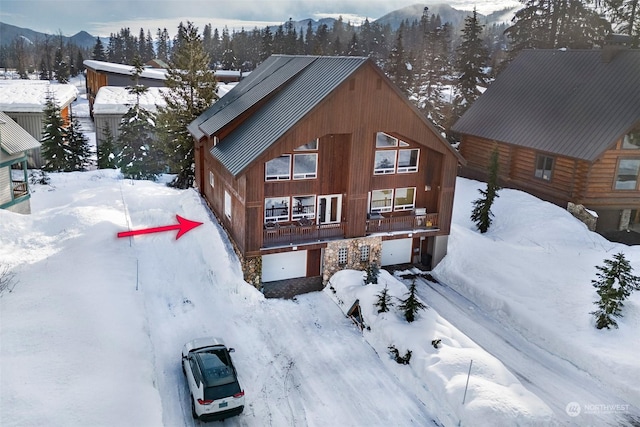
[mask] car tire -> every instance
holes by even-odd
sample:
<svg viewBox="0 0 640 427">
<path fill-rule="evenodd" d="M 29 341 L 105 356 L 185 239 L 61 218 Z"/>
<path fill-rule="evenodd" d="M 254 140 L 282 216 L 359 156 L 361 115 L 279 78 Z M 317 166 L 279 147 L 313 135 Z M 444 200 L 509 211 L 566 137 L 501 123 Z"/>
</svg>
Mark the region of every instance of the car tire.
<svg viewBox="0 0 640 427">
<path fill-rule="evenodd" d="M 191 408 L 192 416 L 194 419 L 198 419 L 198 418 L 197 414 L 195 410 L 195 406 L 194 401 L 192 396 L 191 399 Z"/>
</svg>

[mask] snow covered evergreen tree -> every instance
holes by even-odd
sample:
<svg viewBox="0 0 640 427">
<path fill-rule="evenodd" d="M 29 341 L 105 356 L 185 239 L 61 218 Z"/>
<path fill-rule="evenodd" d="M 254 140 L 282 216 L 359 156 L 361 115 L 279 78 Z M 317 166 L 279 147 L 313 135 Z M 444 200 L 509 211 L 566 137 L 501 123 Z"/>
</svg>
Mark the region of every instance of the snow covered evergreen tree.
<svg viewBox="0 0 640 427">
<path fill-rule="evenodd" d="M 633 275 L 629 261 L 625 257 L 623 253 L 618 253 L 611 259 L 604 260 L 605 266 L 595 266 L 598 270 L 597 279 L 592 280 L 592 284 L 597 290 L 600 300 L 594 302 L 598 307 L 597 311 L 591 312 L 596 318 L 596 326 L 598 329 L 618 327 L 617 323 L 612 317 L 622 317 L 623 302 L 628 298 L 632 291 L 640 289 L 640 277 Z"/>
<path fill-rule="evenodd" d="M 408 297 L 404 300 L 400 300 L 401 303 L 398 307 L 404 314 L 406 320 L 410 323 L 414 321 L 417 313 L 421 310 L 428 308 L 418 299 L 416 292 L 416 282 L 414 278 L 411 285 L 410 285 Z"/>
<path fill-rule="evenodd" d="M 134 85 L 127 87 L 129 93 L 135 95 L 136 100 L 123 117 L 120 123 L 117 144 L 118 158 L 117 163 L 126 178 L 155 180 L 161 170 L 156 147 L 156 130 L 154 114 L 140 105 L 140 97 L 149 89 L 138 82 L 143 69 L 143 65 L 138 55 L 134 59 L 134 71 L 133 75 Z"/>
<path fill-rule="evenodd" d="M 60 83 L 68 83 L 70 75 L 69 65 L 65 59 L 61 41 L 61 46 L 56 50 L 54 62 L 54 75 L 56 80 Z"/>
<path fill-rule="evenodd" d="M 489 171 L 486 190 L 479 190 L 482 196 L 482 197 L 473 202 L 474 207 L 471 216 L 472 221 L 474 222 L 481 233 L 485 233 L 489 228 L 492 222 L 493 215 L 491 211 L 491 208 L 496 198 L 499 197 L 498 192 L 500 188 L 498 184 L 499 154 L 498 150 L 494 149 L 490 158 Z"/>
<path fill-rule="evenodd" d="M 112 133 L 108 125 L 105 125 L 103 129 L 103 138 L 97 148 L 97 165 L 99 169 L 113 169 L 117 168 L 117 163 L 116 144 Z"/>
<path fill-rule="evenodd" d="M 47 171 L 67 171 L 71 170 L 68 163 L 68 150 L 66 138 L 66 132 L 64 120 L 61 115 L 60 109 L 56 102 L 55 97 L 52 91 L 48 90 L 46 96 L 46 101 L 44 111 L 44 123 L 41 142 L 41 151 L 44 162 L 43 169 Z"/>
<path fill-rule="evenodd" d="M 385 285 L 385 287 L 381 292 L 381 293 L 377 295 L 377 299 L 375 305 L 378 309 L 378 313 L 388 312 L 393 303 L 389 294 L 388 296 L 388 289 Z"/>
<path fill-rule="evenodd" d="M 96 42 L 93 49 L 92 54 L 92 58 L 93 60 L 102 61 L 106 61 L 107 59 L 105 51 L 104 45 L 101 40 L 100 37 L 96 37 Z"/>
<path fill-rule="evenodd" d="M 66 131 L 68 154 L 67 160 L 69 169 L 73 171 L 86 171 L 91 163 L 91 151 L 88 140 L 84 133 L 82 132 L 80 123 L 76 117 L 72 115 L 70 118 L 69 124 Z"/>
<path fill-rule="evenodd" d="M 209 69 L 210 57 L 204 50 L 203 44 L 197 28 L 190 22 L 185 26 L 179 27 L 180 32 L 176 39 L 176 45 L 170 63 L 165 84 L 170 90 L 162 94 L 167 106 L 158 107 L 159 137 L 160 143 L 171 172 L 178 175 L 169 185 L 179 188 L 188 188 L 193 185 L 195 178 L 195 151 L 193 138 L 187 129 L 188 125 L 217 100 L 216 89 L 216 79 L 213 71 Z"/>
</svg>

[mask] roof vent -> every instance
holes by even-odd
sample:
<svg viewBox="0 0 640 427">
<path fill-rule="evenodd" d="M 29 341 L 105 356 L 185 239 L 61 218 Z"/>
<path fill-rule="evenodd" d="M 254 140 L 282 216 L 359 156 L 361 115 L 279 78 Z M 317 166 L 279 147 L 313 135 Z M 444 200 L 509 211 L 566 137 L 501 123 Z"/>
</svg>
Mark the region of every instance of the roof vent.
<svg viewBox="0 0 640 427">
<path fill-rule="evenodd" d="M 604 40 L 604 45 L 602 49 L 602 62 L 608 63 L 612 61 L 616 55 L 620 52 L 628 49 L 631 43 L 631 38 L 629 35 L 621 34 L 611 34 Z"/>
</svg>

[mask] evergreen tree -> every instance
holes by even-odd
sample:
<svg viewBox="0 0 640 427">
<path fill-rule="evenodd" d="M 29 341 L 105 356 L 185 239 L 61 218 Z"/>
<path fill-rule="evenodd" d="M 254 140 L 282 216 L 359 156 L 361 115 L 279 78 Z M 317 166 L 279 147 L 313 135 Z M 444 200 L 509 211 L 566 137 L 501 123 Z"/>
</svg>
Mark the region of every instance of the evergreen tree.
<svg viewBox="0 0 640 427">
<path fill-rule="evenodd" d="M 41 80 L 48 80 L 49 73 L 46 66 L 44 59 L 42 59 L 40 63 L 40 67 L 39 78 Z"/>
<path fill-rule="evenodd" d="M 388 296 L 388 289 L 385 285 L 385 287 L 381 292 L 381 293 L 377 295 L 377 299 L 375 305 L 378 309 L 378 313 L 388 312 L 393 303 L 389 294 Z"/>
<path fill-rule="evenodd" d="M 105 53 L 105 49 L 100 37 L 96 37 L 96 42 L 93 49 L 92 54 L 92 58 L 93 60 L 102 61 L 106 61 L 107 57 Z"/>
<path fill-rule="evenodd" d="M 84 64 L 84 58 L 81 50 L 79 49 L 78 49 L 75 61 L 74 70 L 74 77 L 80 74 L 82 74 L 85 69 Z"/>
<path fill-rule="evenodd" d="M 414 321 L 417 313 L 421 310 L 428 308 L 418 299 L 416 292 L 416 282 L 414 278 L 410 286 L 408 296 L 405 300 L 400 300 L 401 303 L 398 307 L 404 314 L 406 320 L 410 323 Z"/>
<path fill-rule="evenodd" d="M 484 26 L 479 24 L 476 8 L 474 8 L 473 13 L 465 19 L 465 24 L 462 33 L 462 42 L 456 51 L 458 56 L 456 63 L 456 68 L 459 74 L 456 84 L 456 89 L 457 95 L 454 100 L 456 117 L 461 117 L 464 112 L 481 94 L 478 86 L 487 88 L 489 79 L 484 69 L 488 62 L 489 58 L 487 50 L 482 39 L 482 34 Z"/>
<path fill-rule="evenodd" d="M 63 50 L 60 46 L 56 51 L 55 55 L 54 64 L 54 76 L 56 80 L 60 83 L 68 83 L 70 74 L 69 69 L 69 64 L 65 60 L 63 54 Z"/>
<path fill-rule="evenodd" d="M 169 61 L 170 43 L 170 38 L 167 29 L 165 28 L 162 30 L 158 28 L 156 33 L 157 37 L 156 42 L 157 49 L 157 53 L 156 57 L 161 60 L 165 61 Z"/>
<path fill-rule="evenodd" d="M 67 146 L 68 151 L 67 156 L 67 165 L 69 170 L 74 171 L 86 171 L 91 163 L 91 151 L 88 140 L 84 133 L 82 132 L 80 123 L 75 116 L 71 116 L 66 132 Z"/>
<path fill-rule="evenodd" d="M 66 171 L 70 170 L 67 162 L 68 156 L 68 150 L 66 146 L 66 131 L 64 125 L 64 121 L 61 115 L 60 109 L 56 102 L 52 91 L 48 90 L 46 96 L 46 101 L 44 111 L 44 123 L 41 142 L 42 155 L 44 162 L 43 169 L 47 171 Z"/>
<path fill-rule="evenodd" d="M 134 72 L 132 77 L 134 85 L 127 87 L 130 94 L 135 95 L 136 100 L 123 117 L 120 123 L 117 144 L 118 158 L 117 163 L 126 178 L 155 180 L 160 171 L 157 151 L 155 148 L 156 132 L 154 115 L 140 105 L 140 98 L 149 88 L 139 84 L 139 77 L 144 69 L 140 57 L 134 57 Z"/>
<path fill-rule="evenodd" d="M 597 290 L 600 300 L 594 302 L 598 307 L 597 311 L 591 312 L 596 318 L 596 327 L 600 329 L 613 327 L 618 328 L 617 322 L 612 317 L 622 317 L 623 302 L 628 298 L 632 290 L 640 290 L 640 277 L 632 275 L 632 268 L 623 253 L 618 253 L 611 259 L 604 260 L 605 266 L 596 266 L 598 271 L 596 280 L 592 280 L 592 284 Z"/>
<path fill-rule="evenodd" d="M 474 208 L 472 212 L 471 218 L 481 233 L 485 233 L 489 228 L 492 222 L 493 215 L 491 211 L 491 208 L 496 198 L 499 197 L 498 192 L 500 188 L 498 184 L 499 153 L 496 147 L 491 154 L 488 172 L 488 177 L 486 190 L 479 190 L 482 196 L 482 197 L 473 202 Z"/>
<path fill-rule="evenodd" d="M 182 30 L 180 46 L 175 52 L 170 63 L 165 84 L 170 90 L 162 95 L 167 105 L 158 109 L 158 117 L 161 130 L 160 135 L 160 141 L 168 163 L 170 170 L 178 175 L 170 185 L 180 188 L 188 188 L 192 186 L 195 179 L 194 141 L 187 129 L 188 125 L 211 105 L 217 99 L 215 74 L 208 67 L 210 59 L 204 48 L 197 28 L 189 21 Z"/>
<path fill-rule="evenodd" d="M 407 67 L 408 61 L 405 56 L 406 54 L 403 44 L 403 36 L 404 26 L 402 23 L 397 31 L 396 42 L 389 55 L 387 66 L 387 74 L 392 81 L 406 94 L 408 93 L 410 82 L 410 69 Z"/>
<path fill-rule="evenodd" d="M 365 284 L 378 284 L 379 269 L 378 265 L 374 262 L 369 262 L 366 268 L 366 275 Z"/>
<path fill-rule="evenodd" d="M 98 169 L 113 169 L 117 168 L 117 164 L 116 160 L 117 156 L 116 149 L 116 144 L 113 135 L 109 126 L 105 124 L 102 132 L 103 138 L 97 148 L 97 163 Z"/>
<path fill-rule="evenodd" d="M 632 37 L 634 41 L 633 46 L 637 48 L 640 44 L 640 0 L 602 0 L 602 4 L 605 11 L 611 18 L 612 23 L 616 26 L 616 30 Z"/>
</svg>

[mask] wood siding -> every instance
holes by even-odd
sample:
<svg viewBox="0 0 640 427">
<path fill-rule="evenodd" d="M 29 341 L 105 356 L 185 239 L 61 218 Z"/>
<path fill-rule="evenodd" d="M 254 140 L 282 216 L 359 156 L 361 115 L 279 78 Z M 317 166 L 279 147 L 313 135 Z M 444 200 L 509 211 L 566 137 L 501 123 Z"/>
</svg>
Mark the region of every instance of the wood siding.
<svg viewBox="0 0 640 427">
<path fill-rule="evenodd" d="M 486 180 L 489 157 L 495 146 L 499 149 L 499 173 L 501 185 L 522 190 L 565 208 L 569 201 L 592 208 L 621 209 L 638 208 L 640 204 L 640 190 L 614 190 L 618 161 L 622 158 L 640 158 L 640 150 L 622 150 L 620 140 L 608 149 L 593 163 L 582 160 L 559 156 L 549 153 L 539 153 L 555 158 L 550 182 L 535 177 L 536 157 L 538 153 L 534 150 L 466 135 L 462 139 L 460 151 L 468 164 L 463 168 L 462 175 L 474 179 Z"/>
<path fill-rule="evenodd" d="M 418 112 L 407 104 L 398 92 L 388 85 L 373 65 L 368 64 L 360 69 L 311 111 L 307 116 L 292 127 L 274 144 L 260 155 L 236 180 L 210 154 L 211 140 L 197 144 L 198 150 L 205 150 L 203 155 L 196 153 L 197 170 L 204 169 L 196 174 L 199 187 L 241 251 L 247 256 L 259 255 L 263 247 L 264 197 L 342 194 L 341 224 L 346 238 L 367 236 L 367 216 L 370 190 L 409 187 L 416 187 L 416 207 L 426 208 L 427 212 L 438 214 L 439 230 L 430 231 L 431 235 L 449 234 L 458 158 L 445 141 L 438 137 L 436 131 L 420 117 Z M 318 138 L 318 166 L 316 179 L 272 181 L 265 182 L 265 163 L 285 153 L 294 153 L 294 149 Z M 410 144 L 410 148 L 420 149 L 417 172 L 382 175 L 373 175 L 377 132 L 385 132 Z M 234 198 L 234 213 L 230 222 L 222 213 L 223 188 L 232 189 Z M 216 186 L 212 189 L 209 185 L 209 171 L 213 172 Z M 409 212 L 393 212 L 390 216 L 412 214 Z M 220 143 L 225 144 L 223 133 Z"/>
</svg>

